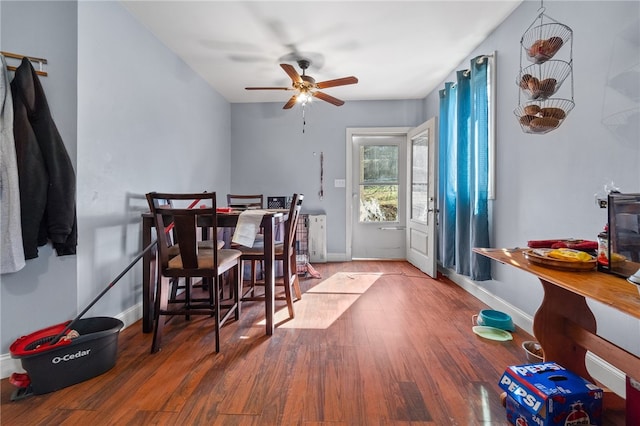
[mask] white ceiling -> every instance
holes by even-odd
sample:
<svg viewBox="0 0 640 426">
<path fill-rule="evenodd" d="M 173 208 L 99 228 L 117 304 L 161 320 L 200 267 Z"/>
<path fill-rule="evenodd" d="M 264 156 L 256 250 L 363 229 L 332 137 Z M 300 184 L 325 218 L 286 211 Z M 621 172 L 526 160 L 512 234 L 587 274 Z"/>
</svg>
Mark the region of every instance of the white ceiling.
<svg viewBox="0 0 640 426">
<path fill-rule="evenodd" d="M 523 0 L 471 1 L 307 1 L 153 1 L 122 1 L 135 17 L 230 102 L 286 102 L 292 93 L 281 91 L 246 91 L 246 86 L 267 86 L 288 87 L 292 82 L 278 64 L 285 62 L 296 65 L 294 58 L 299 55 L 312 61 L 306 73 L 321 81 L 354 75 L 359 79 L 359 84 L 323 89 L 326 93 L 344 100 L 421 99 L 434 90 Z"/>
</svg>

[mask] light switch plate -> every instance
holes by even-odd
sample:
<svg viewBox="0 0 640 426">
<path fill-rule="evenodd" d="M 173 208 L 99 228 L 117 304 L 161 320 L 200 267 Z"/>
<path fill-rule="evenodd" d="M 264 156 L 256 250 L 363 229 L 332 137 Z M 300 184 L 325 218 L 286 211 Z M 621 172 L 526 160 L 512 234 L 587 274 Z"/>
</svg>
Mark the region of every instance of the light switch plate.
<svg viewBox="0 0 640 426">
<path fill-rule="evenodd" d="M 346 186 L 346 182 L 345 179 L 335 179 L 334 182 L 334 186 L 337 188 L 343 188 Z"/>
</svg>

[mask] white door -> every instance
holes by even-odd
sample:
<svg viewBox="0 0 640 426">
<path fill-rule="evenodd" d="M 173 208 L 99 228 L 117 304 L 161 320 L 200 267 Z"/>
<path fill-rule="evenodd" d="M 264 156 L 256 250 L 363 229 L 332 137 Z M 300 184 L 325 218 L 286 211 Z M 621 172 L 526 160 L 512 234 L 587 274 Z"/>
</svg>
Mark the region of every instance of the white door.
<svg viewBox="0 0 640 426">
<path fill-rule="evenodd" d="M 435 118 L 431 119 L 419 126 L 409 131 L 407 135 L 407 169 L 408 173 L 406 245 L 406 257 L 409 262 L 430 276 L 436 278 L 437 274 L 436 251 L 436 232 L 437 212 L 436 208 L 437 170 L 437 140 Z"/>
<path fill-rule="evenodd" d="M 351 259 L 405 259 L 406 187 L 406 128 L 399 131 L 353 131 L 347 135 L 350 140 L 351 174 L 350 185 L 346 188 L 351 190 L 351 197 L 347 206 L 350 213 L 349 223 L 351 227 Z"/>
</svg>

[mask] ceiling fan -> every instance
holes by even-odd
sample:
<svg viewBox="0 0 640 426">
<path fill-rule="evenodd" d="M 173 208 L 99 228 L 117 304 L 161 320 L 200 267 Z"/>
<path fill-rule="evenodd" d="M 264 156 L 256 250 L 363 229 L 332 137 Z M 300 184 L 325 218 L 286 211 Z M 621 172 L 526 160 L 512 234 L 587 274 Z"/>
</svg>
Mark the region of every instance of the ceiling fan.
<svg viewBox="0 0 640 426">
<path fill-rule="evenodd" d="M 293 81 L 291 87 L 246 87 L 245 90 L 295 90 L 299 92 L 292 96 L 284 106 L 283 109 L 291 109 L 296 102 L 304 104 L 309 101 L 314 97 L 322 100 L 337 106 L 343 105 L 344 101 L 317 90 L 333 87 L 358 83 L 358 79 L 353 76 L 319 82 L 316 82 L 313 77 L 306 75 L 306 71 L 310 65 L 310 61 L 304 59 L 296 60 L 303 73 L 300 75 L 292 65 L 283 63 L 279 65 Z"/>
</svg>

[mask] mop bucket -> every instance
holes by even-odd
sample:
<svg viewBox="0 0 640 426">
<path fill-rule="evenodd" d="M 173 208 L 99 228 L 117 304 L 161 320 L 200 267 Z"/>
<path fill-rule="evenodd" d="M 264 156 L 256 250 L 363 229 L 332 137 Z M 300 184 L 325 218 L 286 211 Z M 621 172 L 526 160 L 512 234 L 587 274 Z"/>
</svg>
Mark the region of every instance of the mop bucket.
<svg viewBox="0 0 640 426">
<path fill-rule="evenodd" d="M 12 396 L 12 400 L 21 399 L 27 396 L 48 393 L 89 379 L 104 373 L 113 367 L 116 361 L 118 336 L 125 324 L 118 319 L 109 317 L 94 317 L 77 320 L 73 325 L 73 329 L 55 343 L 50 343 L 67 328 L 71 321 L 45 328 L 17 339 L 10 347 L 11 357 L 21 360 L 21 364 L 26 373 L 14 373 L 9 380 L 19 388 Z"/>
<path fill-rule="evenodd" d="M 73 320 L 45 328 L 18 339 L 9 347 L 12 358 L 20 359 L 22 366 L 26 373 L 13 373 L 10 378 L 10 383 L 17 387 L 11 397 L 12 402 L 29 396 L 47 393 L 79 383 L 104 373 L 115 365 L 119 332 L 125 326 L 122 321 L 109 317 L 97 317 L 80 319 L 157 243 L 157 239 L 143 249 L 123 271 Z M 187 208 L 193 208 L 200 200 L 196 200 Z M 164 232 L 169 232 L 173 225 L 169 225 Z"/>
</svg>

